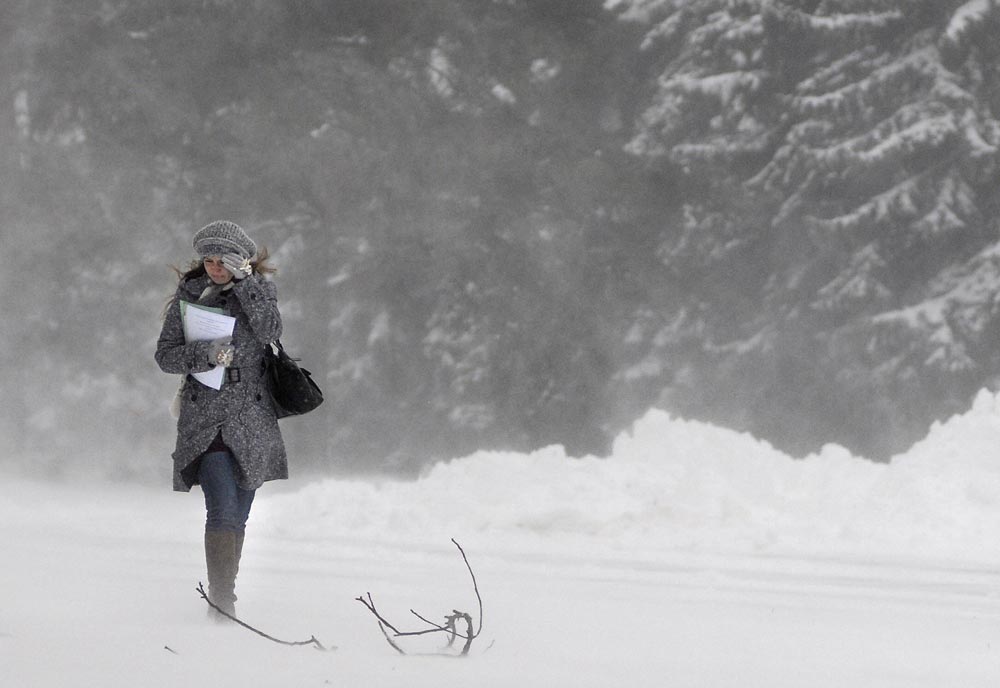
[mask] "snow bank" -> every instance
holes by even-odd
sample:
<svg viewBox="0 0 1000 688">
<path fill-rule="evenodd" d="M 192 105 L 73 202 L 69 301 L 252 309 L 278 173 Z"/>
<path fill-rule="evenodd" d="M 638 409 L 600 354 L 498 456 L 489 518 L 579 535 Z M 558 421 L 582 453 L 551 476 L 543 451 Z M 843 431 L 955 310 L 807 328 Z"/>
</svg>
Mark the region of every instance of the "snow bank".
<svg viewBox="0 0 1000 688">
<path fill-rule="evenodd" d="M 306 486 L 295 493 L 275 494 L 257 502 L 257 526 L 292 538 L 357 537 L 415 543 L 444 542 L 451 537 L 522 549 L 579 551 L 582 544 L 595 555 L 643 557 L 672 550 L 878 555 L 927 559 L 1000 560 L 992 545 L 1000 540 L 1000 399 L 984 390 L 967 413 L 934 425 L 925 439 L 887 464 L 877 464 L 832 445 L 804 459 L 795 459 L 748 435 L 652 410 L 616 440 L 610 457 L 571 458 L 557 445 L 531 453 L 480 452 L 436 466 L 419 480 L 375 483 L 332 479 Z"/>
</svg>

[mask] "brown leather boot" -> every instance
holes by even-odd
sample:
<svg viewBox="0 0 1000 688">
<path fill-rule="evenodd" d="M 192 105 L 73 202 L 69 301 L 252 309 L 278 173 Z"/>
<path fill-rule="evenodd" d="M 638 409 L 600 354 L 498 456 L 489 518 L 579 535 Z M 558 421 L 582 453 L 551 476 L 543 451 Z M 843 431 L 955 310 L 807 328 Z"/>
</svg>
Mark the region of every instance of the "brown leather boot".
<svg viewBox="0 0 1000 688">
<path fill-rule="evenodd" d="M 208 581 L 208 597 L 211 602 L 228 614 L 235 616 L 235 579 L 238 568 L 237 545 L 237 533 L 225 530 L 205 530 L 205 547 Z M 210 616 L 221 622 L 226 618 L 210 608 Z M 239 537 L 240 545 L 243 537 Z"/>
<path fill-rule="evenodd" d="M 235 572 L 238 576 L 239 569 L 245 537 L 245 532 L 239 532 L 235 534 Z"/>
</svg>

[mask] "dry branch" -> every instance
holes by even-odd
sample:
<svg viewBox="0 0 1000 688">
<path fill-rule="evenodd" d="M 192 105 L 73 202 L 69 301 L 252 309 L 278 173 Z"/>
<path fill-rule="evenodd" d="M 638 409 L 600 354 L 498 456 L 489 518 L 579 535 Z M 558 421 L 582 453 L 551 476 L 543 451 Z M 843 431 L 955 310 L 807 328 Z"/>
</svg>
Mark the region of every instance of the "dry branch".
<svg viewBox="0 0 1000 688">
<path fill-rule="evenodd" d="M 337 649 L 335 647 L 327 648 L 323 645 L 313 635 L 310 639 L 302 641 L 286 641 L 275 638 L 253 627 L 234 616 L 226 612 L 210 600 L 200 581 L 196 590 L 210 607 L 223 616 L 233 621 L 239 625 L 273 642 L 288 646 L 296 646 L 313 645 L 316 649 L 324 651 Z"/>
<path fill-rule="evenodd" d="M 402 631 L 382 616 L 377 609 L 370 593 L 357 598 L 376 618 L 380 629 L 390 645 L 401 654 L 406 654 L 394 638 L 419 636 L 445 632 L 449 638 L 447 647 L 453 647 L 456 639 L 462 638 L 465 642 L 460 654 L 467 655 L 474 639 L 481 634 L 483 619 L 483 603 L 475 575 L 464 550 L 456 540 L 452 539 L 452 543 L 456 546 L 461 554 L 471 578 L 478 603 L 479 611 L 478 629 L 473 629 L 474 624 L 471 615 L 465 612 L 453 610 L 452 614 L 446 616 L 444 625 L 438 624 L 411 609 L 411 614 L 430 627 L 422 630 Z M 464 633 L 458 631 L 458 620 L 465 620 L 467 628 Z"/>
</svg>

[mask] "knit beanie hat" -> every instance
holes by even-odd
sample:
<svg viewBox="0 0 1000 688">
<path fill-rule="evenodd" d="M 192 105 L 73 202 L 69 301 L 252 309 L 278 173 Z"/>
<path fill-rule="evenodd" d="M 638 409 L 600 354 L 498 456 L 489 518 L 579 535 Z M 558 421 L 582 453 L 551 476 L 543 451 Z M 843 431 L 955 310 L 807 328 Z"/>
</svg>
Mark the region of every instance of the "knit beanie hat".
<svg viewBox="0 0 1000 688">
<path fill-rule="evenodd" d="M 200 229 L 193 237 L 193 246 L 197 254 L 202 257 L 235 253 L 246 259 L 252 259 L 256 256 L 257 248 L 254 242 L 239 225 L 230 221 L 214 221 Z"/>
</svg>

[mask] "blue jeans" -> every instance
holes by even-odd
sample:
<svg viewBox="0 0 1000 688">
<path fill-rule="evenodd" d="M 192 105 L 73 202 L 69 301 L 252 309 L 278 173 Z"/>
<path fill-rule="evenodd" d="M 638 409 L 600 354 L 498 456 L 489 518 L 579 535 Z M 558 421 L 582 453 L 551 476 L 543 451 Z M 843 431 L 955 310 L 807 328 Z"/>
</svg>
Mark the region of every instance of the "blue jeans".
<svg viewBox="0 0 1000 688">
<path fill-rule="evenodd" d="M 235 460 L 229 451 L 220 451 L 206 453 L 201 459 L 198 471 L 198 478 L 204 494 L 206 506 L 206 530 L 226 530 L 243 534 L 255 494 L 255 490 L 247 490 L 240 488 L 237 482 L 238 470 Z"/>
</svg>

